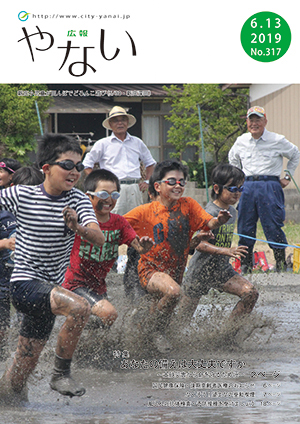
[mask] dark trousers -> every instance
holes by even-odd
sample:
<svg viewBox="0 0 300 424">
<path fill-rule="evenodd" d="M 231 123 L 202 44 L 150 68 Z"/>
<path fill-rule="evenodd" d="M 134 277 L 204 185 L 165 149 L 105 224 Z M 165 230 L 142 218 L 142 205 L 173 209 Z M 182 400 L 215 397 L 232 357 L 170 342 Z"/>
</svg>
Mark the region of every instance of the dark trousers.
<svg viewBox="0 0 300 424">
<path fill-rule="evenodd" d="M 284 195 L 279 180 L 263 180 L 259 181 L 245 181 L 244 188 L 238 207 L 238 234 L 245 235 L 256 238 L 256 230 L 258 218 L 260 219 L 265 236 L 269 243 L 270 248 L 275 249 L 285 249 L 285 247 L 271 243 L 273 242 L 287 244 L 287 240 L 282 228 L 285 217 L 284 200 Z M 239 240 L 239 245 L 247 245 L 251 251 L 256 241 L 241 236 Z"/>
</svg>

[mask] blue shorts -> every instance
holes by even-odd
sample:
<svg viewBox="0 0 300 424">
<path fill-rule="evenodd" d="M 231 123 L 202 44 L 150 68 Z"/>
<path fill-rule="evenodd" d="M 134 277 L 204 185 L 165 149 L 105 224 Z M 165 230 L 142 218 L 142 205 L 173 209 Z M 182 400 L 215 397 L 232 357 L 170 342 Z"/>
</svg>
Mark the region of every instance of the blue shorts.
<svg viewBox="0 0 300 424">
<path fill-rule="evenodd" d="M 48 340 L 54 325 L 55 317 L 51 310 L 50 299 L 50 294 L 55 285 L 51 283 L 37 280 L 27 280 L 25 281 L 16 281 L 11 284 L 11 293 L 12 303 L 16 310 L 24 314 L 20 331 L 20 335 L 27 338 L 32 338 L 42 340 Z"/>
<path fill-rule="evenodd" d="M 101 295 L 96 293 L 92 290 L 90 288 L 84 287 L 80 287 L 72 291 L 74 292 L 74 293 L 82 297 L 88 301 L 91 307 L 93 307 L 95 304 L 104 299 L 107 299 L 107 294 L 106 292 L 102 294 Z"/>
</svg>

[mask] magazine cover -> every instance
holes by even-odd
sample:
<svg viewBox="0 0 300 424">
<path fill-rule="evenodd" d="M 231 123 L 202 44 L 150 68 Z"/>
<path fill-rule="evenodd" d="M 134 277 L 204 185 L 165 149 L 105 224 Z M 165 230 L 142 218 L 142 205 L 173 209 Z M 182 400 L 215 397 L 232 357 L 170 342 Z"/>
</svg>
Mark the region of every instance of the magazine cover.
<svg viewBox="0 0 300 424">
<path fill-rule="evenodd" d="M 0 75 L 0 238 L 1 271 L 0 298 L 0 406 L 2 421 L 9 424 L 38 423 L 64 424 L 161 423 L 283 424 L 299 422 L 300 338 L 298 325 L 300 294 L 300 166 L 299 115 L 300 95 L 299 58 L 300 36 L 295 3 L 274 1 L 246 4 L 235 1 L 169 3 L 128 1 L 75 3 L 68 0 L 60 3 L 17 2 L 5 6 L 1 32 L 2 69 Z"/>
</svg>

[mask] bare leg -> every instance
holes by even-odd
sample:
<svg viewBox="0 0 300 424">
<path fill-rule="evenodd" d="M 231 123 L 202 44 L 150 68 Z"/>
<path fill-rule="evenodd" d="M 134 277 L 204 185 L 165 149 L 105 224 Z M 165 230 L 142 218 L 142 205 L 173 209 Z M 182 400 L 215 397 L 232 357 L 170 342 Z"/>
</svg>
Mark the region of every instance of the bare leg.
<svg viewBox="0 0 300 424">
<path fill-rule="evenodd" d="M 56 350 L 56 354 L 60 357 L 66 359 L 71 359 L 83 330 L 90 316 L 90 306 L 88 301 L 72 292 L 56 286 L 51 292 L 50 301 L 53 314 L 66 316 L 66 321 L 62 326 L 58 335 Z"/>
<path fill-rule="evenodd" d="M 154 326 L 154 330 L 152 334 L 154 345 L 155 343 L 157 349 L 162 353 L 168 352 L 172 347 L 165 335 L 166 328 L 167 328 L 174 309 L 179 300 L 181 290 L 179 285 L 168 275 L 157 271 L 151 278 L 147 286 L 147 291 L 159 298 L 158 302 L 153 301 L 153 303 L 149 310 Z"/>
<path fill-rule="evenodd" d="M 240 297 L 240 299 L 234 308 L 230 316 L 230 319 L 235 319 L 243 316 L 250 313 L 253 309 L 258 298 L 259 294 L 255 287 L 247 280 L 243 277 L 239 275 L 235 275 L 229 280 L 224 284 L 223 288 L 225 292 L 236 295 Z"/>
<path fill-rule="evenodd" d="M 58 336 L 56 351 L 57 356 L 63 359 L 71 359 L 81 333 L 89 316 L 90 310 L 88 302 L 78 296 L 59 287 L 55 287 L 51 292 L 50 298 L 50 302 L 53 313 L 67 316 L 66 320 L 61 329 Z M 12 366 L 7 372 L 5 377 L 6 381 L 10 381 L 11 387 L 15 392 L 20 393 L 25 386 L 28 378 L 35 368 L 37 364 L 40 355 L 47 341 L 19 336 L 18 346 Z"/>
<path fill-rule="evenodd" d="M 111 326 L 117 318 L 118 315 L 116 310 L 112 304 L 108 301 L 106 299 L 102 299 L 93 306 L 91 310 L 92 315 L 94 315 L 100 318 L 102 322 L 105 326 Z"/>
<path fill-rule="evenodd" d="M 181 290 L 179 285 L 167 274 L 160 272 L 156 272 L 151 278 L 147 286 L 147 290 L 149 293 L 158 295 L 160 298 L 156 306 L 158 310 L 162 312 L 171 314 L 179 300 Z"/>
<path fill-rule="evenodd" d="M 85 390 L 81 388 L 79 391 L 70 376 L 70 365 L 72 357 L 82 331 L 90 315 L 90 306 L 86 300 L 75 294 L 59 287 L 55 287 L 51 292 L 50 297 L 50 303 L 52 312 L 56 315 L 62 315 L 66 316 L 66 320 L 61 328 L 58 336 L 56 350 L 55 367 L 54 374 L 60 378 L 64 376 L 64 382 L 69 383 L 56 387 L 51 387 L 63 394 L 66 394 L 71 396 L 84 394 Z M 47 341 L 19 336 L 17 349 L 12 366 L 10 368 L 3 377 L 3 381 L 7 383 L 8 389 L 12 389 L 14 393 L 21 393 L 25 387 L 28 378 L 35 368 L 38 362 L 39 357 Z"/>
<path fill-rule="evenodd" d="M 55 287 L 51 293 L 50 300 L 52 312 L 57 315 L 62 315 L 66 316 L 66 320 L 60 330 L 57 341 L 54 369 L 50 383 L 50 387 L 55 390 L 64 395 L 73 396 L 82 396 L 85 392 L 84 387 L 79 387 L 70 375 L 70 369 L 72 357 L 84 327 L 88 320 L 91 311 L 88 301 L 74 293 L 68 291 L 59 287 Z"/>
<path fill-rule="evenodd" d="M 26 384 L 28 378 L 36 366 L 40 355 L 46 343 L 46 340 L 29 339 L 22 336 L 19 336 L 17 348 L 13 363 L 11 367 L 6 374 L 6 380 L 11 382 L 11 386 L 14 391 L 18 393 L 22 391 Z"/>
</svg>

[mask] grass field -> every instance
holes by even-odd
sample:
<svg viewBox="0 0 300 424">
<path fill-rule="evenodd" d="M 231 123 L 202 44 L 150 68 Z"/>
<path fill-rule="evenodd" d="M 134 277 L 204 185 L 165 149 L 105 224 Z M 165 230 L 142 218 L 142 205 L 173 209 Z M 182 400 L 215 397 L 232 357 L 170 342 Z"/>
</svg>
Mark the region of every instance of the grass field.
<svg viewBox="0 0 300 424">
<path fill-rule="evenodd" d="M 288 244 L 293 245 L 300 244 L 300 224 L 296 224 L 292 222 L 287 222 L 283 228 L 287 238 Z M 275 265 L 275 262 L 272 250 L 267 243 L 260 241 L 256 241 L 254 251 L 261 251 L 265 252 L 267 260 L 269 264 Z M 258 222 L 256 238 L 260 240 L 266 240 L 265 236 L 262 229 L 260 222 Z M 127 245 L 122 245 L 119 249 L 119 255 L 126 255 L 127 251 Z M 294 253 L 294 247 L 286 247 L 286 258 L 289 255 Z M 237 246 L 239 237 L 234 234 L 232 246 Z M 237 233 L 237 228 L 235 228 L 235 233 Z"/>
<path fill-rule="evenodd" d="M 286 222 L 283 228 L 286 235 L 287 239 L 289 245 L 293 245 L 300 244 L 300 225 L 293 222 Z M 267 243 L 260 241 L 256 241 L 254 250 L 266 252 L 265 253 L 269 264 L 275 264 L 275 262 L 272 249 L 270 249 Z M 260 222 L 258 222 L 256 238 L 260 240 L 267 240 L 263 232 Z M 286 247 L 286 258 L 289 255 L 294 253 L 294 247 Z M 233 246 L 238 244 L 238 236 L 235 235 L 233 241 Z M 237 233 L 237 228 L 234 232 Z"/>
</svg>

